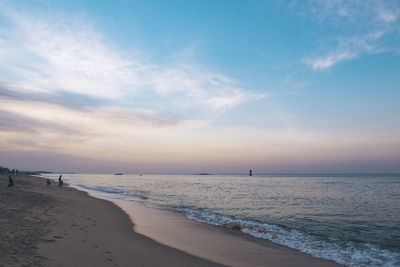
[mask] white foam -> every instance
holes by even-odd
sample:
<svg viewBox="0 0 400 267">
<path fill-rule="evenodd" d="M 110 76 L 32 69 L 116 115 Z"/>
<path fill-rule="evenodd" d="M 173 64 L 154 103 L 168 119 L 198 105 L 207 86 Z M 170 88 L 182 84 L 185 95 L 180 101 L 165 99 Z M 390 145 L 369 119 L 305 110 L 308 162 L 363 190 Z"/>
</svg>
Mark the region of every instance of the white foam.
<svg viewBox="0 0 400 267">
<path fill-rule="evenodd" d="M 102 197 L 114 199 L 119 199 L 121 198 L 121 194 L 111 193 L 99 193 L 98 195 Z"/>
<path fill-rule="evenodd" d="M 78 186 L 83 187 L 89 189 L 100 191 L 103 191 L 109 193 L 123 193 L 123 191 L 115 188 L 110 187 L 96 186 L 90 186 L 86 185 L 78 184 Z"/>
<path fill-rule="evenodd" d="M 391 267 L 400 266 L 400 254 L 379 248 L 371 244 L 357 244 L 350 242 L 343 242 L 334 239 L 324 240 L 315 236 L 304 233 L 298 230 L 292 229 L 288 230 L 275 225 L 248 220 L 235 219 L 222 215 L 206 211 L 195 210 L 187 208 L 175 208 L 174 210 L 185 214 L 188 218 L 196 221 L 229 228 L 240 229 L 243 233 L 251 235 L 258 238 L 270 240 L 275 243 L 289 247 L 319 258 L 329 259 L 344 265 L 355 267 L 378 266 Z"/>
</svg>

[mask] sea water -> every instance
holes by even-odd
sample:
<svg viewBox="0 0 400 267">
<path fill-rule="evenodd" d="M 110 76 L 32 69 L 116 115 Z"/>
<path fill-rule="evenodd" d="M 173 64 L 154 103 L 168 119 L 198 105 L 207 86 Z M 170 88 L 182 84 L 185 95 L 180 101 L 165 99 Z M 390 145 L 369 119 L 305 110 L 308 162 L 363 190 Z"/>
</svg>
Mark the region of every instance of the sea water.
<svg viewBox="0 0 400 267">
<path fill-rule="evenodd" d="M 335 261 L 350 266 L 400 266 L 400 175 L 367 175 L 363 174 L 341 175 L 256 175 L 251 177 L 240 175 L 147 175 L 63 174 L 65 182 L 82 187 L 97 190 L 105 197 L 137 202 L 154 207 L 184 214 L 189 218 L 196 221 L 239 230 L 246 234 L 280 244 L 314 256 Z M 42 176 L 57 180 L 58 174 L 46 174 Z"/>
</svg>

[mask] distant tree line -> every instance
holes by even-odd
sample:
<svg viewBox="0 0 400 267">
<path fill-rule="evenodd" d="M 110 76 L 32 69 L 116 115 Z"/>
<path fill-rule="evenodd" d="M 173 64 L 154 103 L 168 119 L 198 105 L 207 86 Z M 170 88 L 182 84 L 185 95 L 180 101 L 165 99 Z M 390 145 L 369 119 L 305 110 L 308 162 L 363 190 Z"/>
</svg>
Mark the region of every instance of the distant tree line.
<svg viewBox="0 0 400 267">
<path fill-rule="evenodd" d="M 14 174 L 18 175 L 19 173 L 18 169 L 11 169 L 3 167 L 0 166 L 0 174 L 12 174 L 16 175 Z"/>
<path fill-rule="evenodd" d="M 1 167 L 0 165 L 0 174 L 9 174 L 12 172 L 9 168 Z"/>
<path fill-rule="evenodd" d="M 0 165 L 0 175 L 3 174 L 11 174 L 16 175 L 20 174 L 33 175 L 38 175 L 42 173 L 51 173 L 53 172 L 45 171 L 20 171 L 17 169 L 10 169 L 5 167 L 1 167 Z"/>
</svg>

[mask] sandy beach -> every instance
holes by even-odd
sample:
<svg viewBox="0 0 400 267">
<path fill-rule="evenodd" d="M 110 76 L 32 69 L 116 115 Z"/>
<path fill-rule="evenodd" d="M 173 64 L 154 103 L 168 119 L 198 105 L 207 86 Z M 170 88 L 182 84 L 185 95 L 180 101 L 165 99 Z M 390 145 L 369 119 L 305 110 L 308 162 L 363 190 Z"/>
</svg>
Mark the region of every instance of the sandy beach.
<svg viewBox="0 0 400 267">
<path fill-rule="evenodd" d="M 247 266 L 231 258 L 231 263 L 218 255 L 213 255 L 209 252 L 195 256 L 183 251 L 163 245 L 144 235 L 133 231 L 134 226 L 127 213 L 112 202 L 92 197 L 85 192 L 72 188 L 67 185 L 59 189 L 54 181 L 50 188 L 46 187 L 45 180 L 41 178 L 28 176 L 14 176 L 15 186 L 12 190 L 7 187 L 7 176 L 3 175 L 0 178 L 0 204 L 2 212 L 0 216 L 0 266 L 225 266 L 216 262 L 224 263 L 228 265 Z M 258 260 L 259 266 L 341 266 L 333 262 L 315 258 L 290 249 L 272 244 L 256 246 L 252 240 L 245 240 L 233 245 L 229 249 L 240 249 L 252 251 L 259 247 L 264 256 Z M 222 245 L 240 239 L 233 239 L 227 235 L 215 232 L 214 238 L 215 250 Z M 192 234 L 198 238 L 209 230 L 196 227 L 200 232 L 190 230 L 186 234 Z M 174 219 L 174 223 L 178 222 L 186 226 L 186 221 L 178 221 Z M 148 221 L 151 230 L 157 228 Z M 136 215 L 142 213 L 143 211 L 136 210 Z M 179 237 L 175 247 L 179 247 Z M 135 222 L 135 216 L 129 215 Z M 186 229 L 193 229 L 190 225 Z M 255 256 L 250 253 L 249 257 Z M 161 221 L 162 217 L 156 220 Z"/>
<path fill-rule="evenodd" d="M 128 216 L 119 208 L 112 203 L 90 197 L 84 192 L 65 186 L 59 190 L 56 183 L 52 183 L 51 187 L 47 189 L 44 179 L 27 176 L 14 176 L 15 189 L 7 189 L 7 176 L 3 175 L 0 178 L 0 202 L 1 208 L 0 223 L 1 227 L 0 238 L 0 266 L 222 266 L 163 245 L 131 230 L 133 226 Z"/>
</svg>

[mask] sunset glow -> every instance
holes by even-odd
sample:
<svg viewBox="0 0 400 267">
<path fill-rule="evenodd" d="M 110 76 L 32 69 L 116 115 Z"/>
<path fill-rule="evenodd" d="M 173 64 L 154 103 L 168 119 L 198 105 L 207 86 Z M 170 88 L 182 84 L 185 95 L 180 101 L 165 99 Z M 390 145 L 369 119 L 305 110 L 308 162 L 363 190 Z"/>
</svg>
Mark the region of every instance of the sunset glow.
<svg viewBox="0 0 400 267">
<path fill-rule="evenodd" d="M 240 2 L 224 1 L 212 2 L 174 1 L 166 6 L 167 2 L 117 1 L 110 7 L 105 2 L 78 1 L 79 5 L 61 1 L 38 6 L 32 1 L 0 1 L 0 165 L 13 166 L 19 169 L 88 172 L 169 172 L 188 173 L 195 172 L 246 173 L 250 167 L 259 172 L 400 172 L 400 7 L 397 1 L 311 1 L 304 4 L 294 1 Z M 149 10 L 150 16 L 142 11 Z"/>
</svg>

